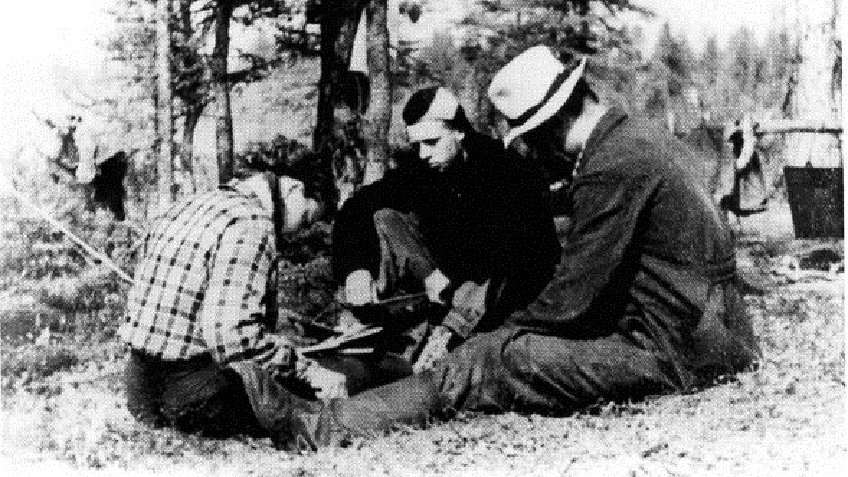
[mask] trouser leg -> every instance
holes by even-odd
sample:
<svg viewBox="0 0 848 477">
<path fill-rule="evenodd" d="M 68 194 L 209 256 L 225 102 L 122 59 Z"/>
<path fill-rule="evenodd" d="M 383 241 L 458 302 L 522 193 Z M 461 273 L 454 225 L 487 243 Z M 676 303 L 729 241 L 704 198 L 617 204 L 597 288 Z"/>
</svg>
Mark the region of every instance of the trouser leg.
<svg viewBox="0 0 848 477">
<path fill-rule="evenodd" d="M 152 427 L 161 427 L 165 425 L 165 419 L 161 412 L 161 404 L 162 385 L 164 376 L 156 364 L 150 362 L 139 352 L 133 350 L 128 353 L 124 376 L 124 380 L 128 411 L 137 421 Z"/>
<path fill-rule="evenodd" d="M 188 361 L 166 361 L 132 350 L 129 355 L 125 375 L 128 411 L 140 422 L 156 427 L 168 425 L 184 432 L 197 432 L 210 436 L 219 437 L 236 434 L 256 434 L 259 430 L 240 379 L 233 371 L 222 367 L 213 361 L 211 357 L 196 358 Z"/>
<path fill-rule="evenodd" d="M 478 335 L 454 350 L 436 370 L 440 393 L 448 404 L 456 409 L 496 412 L 511 410 L 549 414 L 569 413 L 600 401 L 615 401 L 641 398 L 648 395 L 664 393 L 680 389 L 670 367 L 656 350 L 646 349 L 634 344 L 621 335 L 613 335 L 591 340 L 573 340 L 524 332 L 516 329 L 503 328 L 493 332 Z"/>
<path fill-rule="evenodd" d="M 401 380 L 363 392 L 352 398 L 335 400 L 333 404 L 335 417 L 340 425 L 353 433 L 364 434 L 384 432 L 399 424 L 422 427 L 432 418 L 440 413 L 441 398 L 431 372 L 428 371 L 407 377 Z"/>
<path fill-rule="evenodd" d="M 296 433 L 313 447 L 340 444 L 349 435 L 371 435 L 390 429 L 394 424 L 423 425 L 432 418 L 445 419 L 457 411 L 503 412 L 511 410 L 549 414 L 566 414 L 604 400 L 627 400 L 678 390 L 680 386 L 673 377 L 671 368 L 656 351 L 639 346 L 618 335 L 591 340 L 571 340 L 528 333 L 514 328 L 503 328 L 475 336 L 455 350 L 432 371 L 411 376 L 387 385 L 363 392 L 351 398 L 333 400 L 318 411 L 310 411 L 294 416 Z"/>
<path fill-rule="evenodd" d="M 198 432 L 209 437 L 222 437 L 240 434 L 262 434 L 260 430 L 241 379 L 232 369 L 223 367 L 210 359 L 201 366 L 192 366 L 193 369 L 179 369 L 168 374 L 164 387 L 162 411 L 167 420 L 176 428 L 184 432 Z"/>
<path fill-rule="evenodd" d="M 396 293 L 400 290 L 413 291 L 407 288 L 418 289 L 423 289 L 423 281 L 437 266 L 434 259 L 425 244 L 421 234 L 417 217 L 410 213 L 404 213 L 391 209 L 380 209 L 374 215 L 374 223 L 380 243 L 381 255 L 379 276 L 377 280 L 378 290 L 386 294 Z"/>
<path fill-rule="evenodd" d="M 352 398 L 344 399 L 335 399 L 321 404 L 319 409 L 303 412 L 293 415 L 289 423 L 290 434 L 288 440 L 282 447 L 289 448 L 310 448 L 314 450 L 320 447 L 343 445 L 349 441 L 351 437 L 372 436 L 379 435 L 399 425 L 423 427 L 436 415 L 438 409 L 444 409 L 439 391 L 430 371 L 408 377 L 390 384 L 366 391 Z"/>
<path fill-rule="evenodd" d="M 321 404 L 298 396 L 288 389 L 269 372 L 251 361 L 247 360 L 231 364 L 231 368 L 240 378 L 256 423 L 271 439 L 277 449 L 288 449 L 294 440 L 292 425 L 293 416 L 300 414 L 319 411 Z"/>
<path fill-rule="evenodd" d="M 374 223 L 380 244 L 380 259 L 379 272 L 376 280 L 377 289 L 381 296 L 393 296 L 398 294 L 418 292 L 424 289 L 424 280 L 437 266 L 433 257 L 425 244 L 416 215 L 391 209 L 381 209 L 374 213 Z M 399 311 L 391 318 L 394 323 L 389 331 L 395 337 L 386 345 L 386 356 L 388 360 L 399 359 L 407 363 L 406 370 L 395 378 L 410 374 L 412 365 L 420 353 L 430 328 L 428 321 L 436 316 L 441 317 L 447 311 L 441 307 L 429 306 L 417 306 L 413 311 Z"/>
</svg>

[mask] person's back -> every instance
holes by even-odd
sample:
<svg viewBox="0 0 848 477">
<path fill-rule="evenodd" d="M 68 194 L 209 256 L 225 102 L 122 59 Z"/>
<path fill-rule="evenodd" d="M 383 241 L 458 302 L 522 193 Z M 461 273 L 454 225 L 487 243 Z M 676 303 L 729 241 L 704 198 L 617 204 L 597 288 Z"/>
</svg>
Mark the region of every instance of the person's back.
<svg viewBox="0 0 848 477">
<path fill-rule="evenodd" d="M 732 234 L 705 187 L 699 179 L 693 166 L 698 161 L 693 151 L 668 131 L 655 127 L 640 117 L 626 117 L 603 138 L 594 149 L 587 149 L 583 157 L 592 157 L 581 164 L 583 174 L 615 174 L 623 180 L 641 184 L 640 188 L 650 192 L 650 197 L 645 197 L 643 223 L 637 245 L 642 251 L 658 258 L 667 258 L 681 264 L 708 264 L 732 259 L 735 252 Z"/>
<path fill-rule="evenodd" d="M 610 129 L 601 140 L 589 144 L 584 154 L 581 176 L 574 186 L 579 191 L 580 180 L 591 181 L 601 177 L 634 186 L 620 202 L 621 206 L 631 208 L 633 221 L 620 224 L 619 234 L 631 234 L 630 239 L 621 242 L 623 261 L 611 282 L 627 284 L 621 294 L 611 293 L 612 297 L 629 297 L 620 303 L 621 317 L 613 326 L 623 329 L 645 327 L 647 333 L 671 357 L 682 388 L 741 369 L 757 357 L 757 347 L 750 322 L 745 316 L 736 286 L 735 249 L 732 233 L 693 167 L 695 157 L 689 147 L 666 131 L 654 128 L 639 118 L 619 118 L 620 124 Z M 720 354 L 712 355 L 712 349 L 721 350 Z M 605 310 L 616 307 L 608 303 Z"/>
<path fill-rule="evenodd" d="M 184 199 L 171 207 L 151 225 L 135 275 L 136 285 L 129 292 L 125 323 L 119 331 L 127 342 L 151 354 L 167 359 L 182 359 L 209 352 L 203 336 L 208 331 L 200 317 L 204 311 L 204 299 L 208 292 L 211 266 L 215 258 L 215 252 L 226 229 L 235 225 L 251 230 L 259 237 L 273 237 L 273 224 L 270 214 L 265 212 L 256 199 L 230 188 L 221 188 Z M 185 325 L 179 334 L 173 328 L 175 316 Z M 151 300 L 157 300 L 158 306 L 151 306 Z"/>
<path fill-rule="evenodd" d="M 153 426 L 169 425 L 184 431 L 220 436 L 244 433 L 276 432 L 276 414 L 295 398 L 274 392 L 278 378 L 294 376 L 295 349 L 286 337 L 275 333 L 277 312 L 277 252 L 284 238 L 318 219 L 324 210 L 321 191 L 310 185 L 313 177 L 325 184 L 322 173 L 302 173 L 303 180 L 266 172 L 177 202 L 151 224 L 144 241 L 119 336 L 129 349 L 125 378 L 128 411 L 138 420 Z"/>
</svg>

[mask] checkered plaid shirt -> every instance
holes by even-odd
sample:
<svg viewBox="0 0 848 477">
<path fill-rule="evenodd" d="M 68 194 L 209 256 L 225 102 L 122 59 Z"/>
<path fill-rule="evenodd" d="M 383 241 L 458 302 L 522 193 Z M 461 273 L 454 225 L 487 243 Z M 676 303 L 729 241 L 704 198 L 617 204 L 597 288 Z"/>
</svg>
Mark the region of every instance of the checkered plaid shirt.
<svg viewBox="0 0 848 477">
<path fill-rule="evenodd" d="M 123 340 L 133 348 L 167 360 L 183 360 L 208 352 L 219 362 L 226 363 L 243 359 L 252 359 L 262 366 L 287 371 L 291 366 L 291 345 L 284 337 L 267 333 L 275 328 L 266 312 L 266 304 L 276 302 L 271 294 L 276 293 L 276 251 L 272 217 L 255 195 L 248 195 L 229 188 L 222 189 L 195 196 L 176 204 L 154 222 L 145 239 L 142 259 L 135 272 L 135 283 L 128 296 L 128 309 L 119 333 Z"/>
</svg>

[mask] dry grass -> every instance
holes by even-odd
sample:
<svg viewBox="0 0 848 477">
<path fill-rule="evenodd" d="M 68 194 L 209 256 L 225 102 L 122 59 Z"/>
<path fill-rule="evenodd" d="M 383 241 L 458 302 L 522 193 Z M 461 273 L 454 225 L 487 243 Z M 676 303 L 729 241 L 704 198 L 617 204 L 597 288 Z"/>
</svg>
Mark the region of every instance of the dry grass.
<svg viewBox="0 0 848 477">
<path fill-rule="evenodd" d="M 798 249 L 794 244 L 753 247 L 761 281 L 769 287 L 766 295 L 746 297 L 765 354 L 760 369 L 741 374 L 737 380 L 691 394 L 667 396 L 624 406 L 611 405 L 563 419 L 511 414 L 496 416 L 469 416 L 425 430 L 402 430 L 382 438 L 357 441 L 346 449 L 328 449 L 312 455 L 293 455 L 275 451 L 268 440 L 207 440 L 166 430 L 151 430 L 134 423 L 124 406 L 120 376 L 123 360 L 115 344 L 108 343 L 52 374 L 4 386 L 1 468 L 9 474 L 208 475 L 302 476 L 321 475 L 531 475 L 664 476 L 717 475 L 840 475 L 846 456 L 843 276 L 786 279 L 769 271 L 780 263 L 780 255 Z M 748 254 L 742 264 L 753 264 Z"/>
</svg>

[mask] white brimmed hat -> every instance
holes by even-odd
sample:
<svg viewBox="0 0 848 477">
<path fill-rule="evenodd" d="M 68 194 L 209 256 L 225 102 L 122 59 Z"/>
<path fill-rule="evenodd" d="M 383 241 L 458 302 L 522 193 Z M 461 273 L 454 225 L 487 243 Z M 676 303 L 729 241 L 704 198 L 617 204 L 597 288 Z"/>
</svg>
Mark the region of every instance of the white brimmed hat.
<svg viewBox="0 0 848 477">
<path fill-rule="evenodd" d="M 516 137 L 538 126 L 558 112 L 568 99 L 578 81 L 583 75 L 586 63 L 585 57 L 569 68 L 556 58 L 552 51 L 547 46 L 539 45 L 527 49 L 502 68 L 494 77 L 488 89 L 488 95 L 497 110 L 506 116 L 511 128 L 504 138 L 504 145 L 508 146 Z"/>
<path fill-rule="evenodd" d="M 455 120 L 461 107 L 456 97 L 448 90 L 442 87 L 436 88 L 427 88 L 414 93 L 408 101 L 404 109 L 403 118 L 407 125 L 407 133 L 411 142 L 415 142 L 437 138 L 444 134 L 446 121 Z"/>
</svg>

